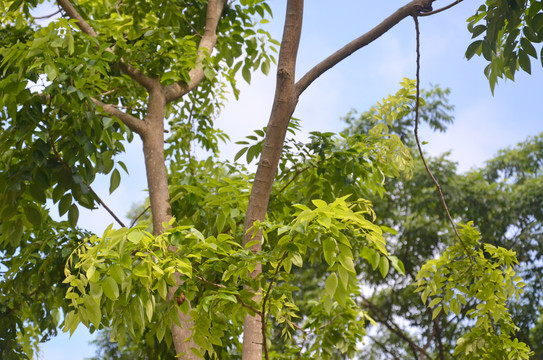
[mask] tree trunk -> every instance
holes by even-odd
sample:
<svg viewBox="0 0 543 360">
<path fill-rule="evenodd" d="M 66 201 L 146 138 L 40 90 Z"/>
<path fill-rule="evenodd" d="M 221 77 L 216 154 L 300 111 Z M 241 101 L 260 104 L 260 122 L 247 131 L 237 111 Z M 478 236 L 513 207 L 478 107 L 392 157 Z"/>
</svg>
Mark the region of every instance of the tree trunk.
<svg viewBox="0 0 543 360">
<path fill-rule="evenodd" d="M 141 135 L 143 146 L 151 209 L 153 224 L 153 234 L 158 235 L 162 233 L 165 228 L 163 224 L 168 222 L 172 219 L 172 214 L 170 202 L 167 170 L 165 162 L 164 149 L 164 121 L 166 101 L 164 93 L 160 84 L 157 80 L 155 85 L 149 94 L 148 112 L 145 121 L 146 126 Z M 185 340 L 191 337 L 192 331 L 190 330 L 194 325 L 190 315 L 186 315 L 179 311 L 178 312 L 182 327 L 172 324 L 172 335 L 173 341 L 177 354 L 184 354 L 178 359 L 191 360 L 195 360 L 200 359 L 189 348 L 198 348 L 193 340 L 187 341 Z M 172 287 L 169 292 L 168 297 L 168 301 L 176 301 L 175 294 L 177 287 Z"/>
<path fill-rule="evenodd" d="M 253 238 L 253 232 L 246 232 L 257 220 L 264 221 L 273 184 L 289 122 L 297 104 L 297 96 L 295 90 L 295 65 L 301 31 L 303 11 L 303 0 L 289 0 L 287 4 L 287 10 L 283 36 L 279 56 L 275 97 L 267 128 L 266 137 L 251 192 L 244 227 L 245 234 L 243 240 L 243 245 L 253 240 L 261 240 L 262 236 L 260 231 Z M 261 360 L 263 342 L 262 324 L 260 316 L 256 314 L 254 316 L 246 315 L 244 323 L 243 352 L 243 360 Z M 261 264 L 256 264 L 256 268 L 251 275 L 254 279 L 262 272 Z M 250 248 L 255 253 L 261 251 L 262 246 L 260 242 Z M 255 294 L 255 301 L 261 301 L 261 296 Z"/>
</svg>

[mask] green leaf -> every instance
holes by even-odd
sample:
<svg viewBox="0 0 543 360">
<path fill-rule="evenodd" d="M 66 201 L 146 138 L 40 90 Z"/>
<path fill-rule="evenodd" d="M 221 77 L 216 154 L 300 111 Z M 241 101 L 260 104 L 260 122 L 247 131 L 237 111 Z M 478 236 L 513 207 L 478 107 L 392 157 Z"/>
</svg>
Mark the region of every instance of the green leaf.
<svg viewBox="0 0 543 360">
<path fill-rule="evenodd" d="M 250 84 L 251 80 L 251 74 L 250 70 L 248 66 L 244 66 L 242 69 L 242 75 L 245 81 Z"/>
<path fill-rule="evenodd" d="M 39 210 L 34 207 L 33 205 L 29 205 L 24 207 L 24 213 L 27 219 L 33 226 L 37 228 L 41 227 L 42 220 L 42 216 Z"/>
<path fill-rule="evenodd" d="M 86 310 L 87 315 L 92 324 L 98 329 L 101 321 L 101 311 L 99 305 L 95 299 L 90 294 L 86 294 L 83 298 L 83 302 Z"/>
<path fill-rule="evenodd" d="M 522 49 L 529 55 L 535 58 L 537 58 L 537 52 L 535 48 L 530 41 L 526 38 L 521 38 L 520 42 L 521 44 Z"/>
<path fill-rule="evenodd" d="M 76 227 L 77 225 L 79 215 L 79 211 L 77 206 L 76 204 L 72 204 L 70 207 L 68 215 L 68 220 L 70 224 L 72 227 Z"/>
<path fill-rule="evenodd" d="M 72 195 L 68 193 L 63 196 L 59 203 L 59 215 L 62 216 L 69 210 L 72 203 Z"/>
<path fill-rule="evenodd" d="M 340 266 L 338 266 L 338 271 L 341 282 L 344 288 L 347 288 L 349 283 L 349 277 L 350 279 L 349 273 L 344 267 Z"/>
<path fill-rule="evenodd" d="M 119 186 L 121 178 L 120 175 L 119 171 L 116 169 L 114 169 L 110 179 L 110 185 L 109 190 L 110 194 Z"/>
<path fill-rule="evenodd" d="M 391 264 L 394 269 L 400 273 L 400 274 L 405 275 L 405 268 L 403 262 L 400 260 L 395 256 L 389 256 L 389 259 Z"/>
<path fill-rule="evenodd" d="M 384 256 L 382 257 L 381 258 L 379 264 L 379 269 L 381 274 L 384 279 L 388 273 L 389 269 L 389 263 L 388 259 Z"/>
<path fill-rule="evenodd" d="M 149 298 L 146 303 L 145 308 L 146 313 L 148 321 L 151 322 L 153 315 L 154 309 L 154 305 L 151 298 Z"/>
<path fill-rule="evenodd" d="M 271 61 L 267 60 L 262 63 L 261 68 L 262 72 L 266 75 L 268 75 L 270 68 L 270 62 Z"/>
<path fill-rule="evenodd" d="M 291 258 L 292 264 L 298 267 L 303 267 L 303 260 L 300 254 L 296 253 L 295 253 L 291 255 Z"/>
<path fill-rule="evenodd" d="M 518 54 L 518 58 L 519 64 L 522 69 L 529 74 L 531 74 L 531 62 L 528 55 L 524 51 L 520 50 L 519 50 Z"/>
<path fill-rule="evenodd" d="M 323 253 L 325 260 L 329 265 L 333 265 L 335 263 L 336 249 L 336 244 L 335 240 L 330 238 L 326 238 L 323 242 Z"/>
<path fill-rule="evenodd" d="M 438 316 L 442 309 L 442 306 L 439 306 L 433 310 L 432 316 L 432 320 L 436 318 Z"/>
<path fill-rule="evenodd" d="M 221 233 L 225 225 L 226 221 L 226 217 L 222 211 L 221 210 L 217 216 L 216 225 L 218 233 Z"/>
<path fill-rule="evenodd" d="M 104 281 L 102 285 L 103 291 L 106 296 L 110 299 L 114 301 L 118 299 L 119 295 L 119 289 L 116 281 L 111 277 L 107 277 Z"/>
<path fill-rule="evenodd" d="M 245 147 L 243 148 L 239 151 L 236 154 L 234 158 L 234 161 L 237 161 L 248 149 L 248 147 Z"/>
<path fill-rule="evenodd" d="M 143 234 L 141 231 L 137 230 L 133 231 L 132 231 L 127 234 L 127 239 L 131 242 L 135 244 L 139 244 L 143 238 Z"/>
<path fill-rule="evenodd" d="M 352 258 L 351 258 L 347 256 L 343 253 L 340 253 L 339 256 L 339 260 L 342 266 L 348 271 L 354 274 L 356 274 Z"/>
<path fill-rule="evenodd" d="M 432 307 L 438 304 L 442 301 L 442 298 L 436 297 L 438 298 L 434 298 L 429 304 L 428 307 Z"/>
<path fill-rule="evenodd" d="M 457 316 L 460 315 L 461 311 L 461 307 L 459 301 L 455 298 L 454 297 L 451 301 L 450 306 L 451 309 Z"/>
<path fill-rule="evenodd" d="M 335 272 L 332 272 L 325 282 L 325 289 L 329 296 L 333 297 L 337 288 L 338 284 L 338 280 L 337 276 Z"/>
<path fill-rule="evenodd" d="M 477 52 L 478 54 L 482 45 L 482 40 L 477 40 L 469 45 L 466 51 L 465 55 L 468 60 L 472 58 Z"/>
</svg>

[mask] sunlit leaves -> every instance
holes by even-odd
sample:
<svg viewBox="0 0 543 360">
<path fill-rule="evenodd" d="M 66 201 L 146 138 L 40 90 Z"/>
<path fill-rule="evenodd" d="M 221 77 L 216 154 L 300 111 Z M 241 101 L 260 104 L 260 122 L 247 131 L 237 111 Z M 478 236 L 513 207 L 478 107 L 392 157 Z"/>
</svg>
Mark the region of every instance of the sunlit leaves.
<svg viewBox="0 0 543 360">
<path fill-rule="evenodd" d="M 519 344 L 518 340 L 513 338 L 517 329 L 506 306 L 507 299 L 512 297 L 517 300 L 522 291 L 523 284 L 520 277 L 515 276 L 514 266 L 518 263 L 515 252 L 488 244 L 479 245 L 480 235 L 470 222 L 466 225 L 461 225 L 460 233 L 466 244 L 474 250 L 466 255 L 463 245 L 457 244 L 448 248 L 439 259 L 433 259 L 424 264 L 417 275 L 417 292 L 421 292 L 422 303 L 426 303 L 428 298 L 432 298 L 427 307 L 433 308 L 432 319 L 436 318 L 443 309 L 447 315 L 449 308 L 457 316 L 461 313 L 462 309 L 460 304 L 465 305 L 467 301 L 462 293 L 476 301 L 476 306 L 466 311 L 468 316 L 477 320 L 468 335 L 459 340 L 454 354 L 462 354 L 466 358 L 478 358 L 488 352 L 506 352 L 511 344 Z M 520 342 L 515 359 L 527 359 L 530 352 L 529 348 Z M 485 340 L 472 338 L 470 334 L 483 334 Z"/>
</svg>

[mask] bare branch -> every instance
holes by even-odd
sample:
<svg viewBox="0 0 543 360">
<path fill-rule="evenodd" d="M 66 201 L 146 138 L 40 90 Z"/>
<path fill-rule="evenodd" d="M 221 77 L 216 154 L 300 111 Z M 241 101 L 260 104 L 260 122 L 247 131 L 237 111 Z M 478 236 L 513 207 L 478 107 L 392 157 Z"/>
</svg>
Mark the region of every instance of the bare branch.
<svg viewBox="0 0 543 360">
<path fill-rule="evenodd" d="M 33 17 L 35 21 L 36 20 L 47 19 L 52 17 L 61 12 L 63 10 L 61 9 L 60 9 L 55 12 L 51 14 L 42 16 L 35 16 Z"/>
<path fill-rule="evenodd" d="M 436 14 L 446 10 L 462 2 L 464 0 L 457 0 L 452 3 L 439 9 L 433 11 L 425 12 L 418 15 L 420 16 L 427 16 Z"/>
<path fill-rule="evenodd" d="M 178 82 L 164 87 L 167 103 L 177 100 L 195 88 L 204 78 L 204 71 L 202 64 L 207 54 L 211 54 L 216 43 L 217 40 L 216 29 L 226 0 L 209 0 L 207 10 L 205 31 L 200 41 L 198 48 L 198 59 L 194 68 L 189 73 L 190 83 L 186 84 L 182 82 Z"/>
<path fill-rule="evenodd" d="M 372 42 L 384 34 L 406 17 L 422 13 L 431 9 L 431 4 L 436 0 L 414 0 L 400 8 L 374 28 L 365 34 L 352 41 L 331 55 L 308 71 L 296 84 L 296 94 L 299 96 L 311 83 L 328 70 L 358 50 Z"/>
<path fill-rule="evenodd" d="M 115 106 L 110 104 L 106 104 L 94 98 L 91 98 L 95 105 L 100 107 L 107 113 L 120 119 L 129 129 L 138 134 L 142 135 L 145 130 L 146 130 L 146 126 L 145 122 L 135 117 L 120 110 Z"/>
</svg>

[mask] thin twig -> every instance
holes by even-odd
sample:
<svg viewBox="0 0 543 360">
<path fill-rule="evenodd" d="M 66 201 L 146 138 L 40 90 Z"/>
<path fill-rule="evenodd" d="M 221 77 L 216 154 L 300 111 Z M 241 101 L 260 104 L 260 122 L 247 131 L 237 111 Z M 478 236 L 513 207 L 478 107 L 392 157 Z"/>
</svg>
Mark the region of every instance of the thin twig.
<svg viewBox="0 0 543 360">
<path fill-rule="evenodd" d="M 55 12 L 51 14 L 42 16 L 35 16 L 33 17 L 35 21 L 36 20 L 47 19 L 52 17 L 61 12 L 63 10 L 61 9 L 60 9 Z"/>
<path fill-rule="evenodd" d="M 427 16 L 436 14 L 446 10 L 462 2 L 464 0 L 457 0 L 452 3 L 446 6 L 439 9 L 427 12 L 421 13 L 417 16 Z"/>
<path fill-rule="evenodd" d="M 133 221 L 130 226 L 130 228 L 134 227 L 134 226 L 139 219 L 140 218 L 150 209 L 150 205 L 146 207 Z"/>
<path fill-rule="evenodd" d="M 422 161 L 427 172 L 436 186 L 442 204 L 445 210 L 448 219 L 458 240 L 471 261 L 473 261 L 471 253 L 466 246 L 459 233 L 450 213 L 448 206 L 445 199 L 440 185 L 429 168 L 424 156 L 420 141 L 418 134 L 420 98 L 420 33 L 418 17 L 414 15 L 413 18 L 415 23 L 416 35 L 416 95 L 415 118 L 415 127 L 414 132 L 418 150 Z"/>
<path fill-rule="evenodd" d="M 286 184 L 280 189 L 278 193 L 281 194 L 296 178 L 302 173 L 310 169 L 310 166 L 309 166 L 299 170 L 297 170 L 295 174 L 291 180 L 286 183 L 288 184 Z"/>
</svg>

